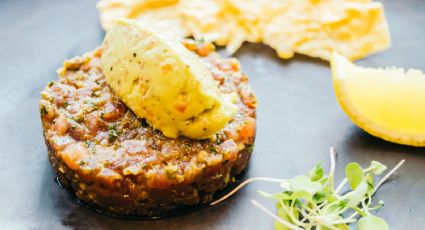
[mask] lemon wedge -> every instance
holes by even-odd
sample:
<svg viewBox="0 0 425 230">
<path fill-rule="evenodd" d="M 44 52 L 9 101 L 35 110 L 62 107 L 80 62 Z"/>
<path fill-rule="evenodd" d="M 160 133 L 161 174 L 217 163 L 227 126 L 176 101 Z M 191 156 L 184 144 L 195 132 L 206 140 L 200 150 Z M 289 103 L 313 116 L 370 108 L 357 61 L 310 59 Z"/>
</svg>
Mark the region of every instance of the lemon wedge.
<svg viewBox="0 0 425 230">
<path fill-rule="evenodd" d="M 410 69 L 406 71 L 404 69 L 392 67 L 384 69 L 380 68 L 376 69 L 359 67 L 350 62 L 339 54 L 333 53 L 331 60 L 331 68 L 334 87 L 337 99 L 344 110 L 355 124 L 370 134 L 388 141 L 401 144 L 413 146 L 425 146 L 425 76 L 423 72 L 419 70 Z"/>
</svg>

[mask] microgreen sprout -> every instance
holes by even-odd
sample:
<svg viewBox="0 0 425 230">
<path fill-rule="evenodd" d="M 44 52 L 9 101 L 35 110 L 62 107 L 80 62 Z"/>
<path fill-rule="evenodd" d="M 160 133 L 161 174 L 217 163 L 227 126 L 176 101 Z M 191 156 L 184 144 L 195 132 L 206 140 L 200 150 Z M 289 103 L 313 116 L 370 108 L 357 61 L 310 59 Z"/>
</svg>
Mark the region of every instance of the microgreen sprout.
<svg viewBox="0 0 425 230">
<path fill-rule="evenodd" d="M 246 185 L 255 181 L 265 181 L 279 183 L 284 192 L 274 194 L 270 194 L 263 191 L 258 191 L 261 196 L 276 201 L 277 214 L 275 214 L 255 200 L 251 200 L 254 205 L 276 220 L 274 226 L 276 230 L 302 229 L 331 230 L 349 229 L 350 224 L 357 223 L 357 230 L 389 230 L 388 224 L 382 219 L 373 215 L 371 212 L 380 208 L 384 205 L 383 201 L 372 202 L 372 197 L 381 185 L 402 166 L 404 160 L 401 161 L 375 184 L 374 181 L 375 177 L 381 175 L 388 167 L 376 161 L 372 161 L 369 167 L 364 169 L 358 164 L 353 162 L 348 164 L 345 169 L 345 179 L 335 188 L 334 184 L 335 162 L 336 150 L 331 147 L 331 163 L 329 175 L 325 175 L 322 167 L 320 163 L 315 166 L 307 175 L 298 176 L 292 179 L 281 179 L 258 177 L 252 178 L 245 181 L 229 193 L 210 205 L 214 205 L 228 198 Z"/>
</svg>

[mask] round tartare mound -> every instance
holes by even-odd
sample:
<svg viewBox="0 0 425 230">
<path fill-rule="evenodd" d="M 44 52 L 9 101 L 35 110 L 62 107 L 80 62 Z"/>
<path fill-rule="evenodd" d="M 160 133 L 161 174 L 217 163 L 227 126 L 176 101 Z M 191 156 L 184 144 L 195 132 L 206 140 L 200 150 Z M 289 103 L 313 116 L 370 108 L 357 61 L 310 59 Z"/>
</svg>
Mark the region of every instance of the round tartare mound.
<svg viewBox="0 0 425 230">
<path fill-rule="evenodd" d="M 182 43 L 203 60 L 219 85 L 219 89 L 224 93 L 236 92 L 239 96 L 238 111 L 231 121 L 223 130 L 206 140 L 198 140 L 181 137 L 174 139 L 165 137 L 160 131 L 152 129 L 144 119 L 139 119 L 114 93 L 106 82 L 100 66 L 101 48 L 85 55 L 64 62 L 64 66 L 58 70 L 59 80 L 50 83 L 41 94 L 40 110 L 45 139 L 49 154 L 49 159 L 61 184 L 74 191 L 78 199 L 114 214 L 127 215 L 158 216 L 177 208 L 211 201 L 214 193 L 233 181 L 235 176 L 241 173 L 247 165 L 251 154 L 255 137 L 256 121 L 256 98 L 249 86 L 247 76 L 241 72 L 239 62 L 233 58 L 222 59 L 215 51 L 212 44 L 187 40 Z"/>
</svg>

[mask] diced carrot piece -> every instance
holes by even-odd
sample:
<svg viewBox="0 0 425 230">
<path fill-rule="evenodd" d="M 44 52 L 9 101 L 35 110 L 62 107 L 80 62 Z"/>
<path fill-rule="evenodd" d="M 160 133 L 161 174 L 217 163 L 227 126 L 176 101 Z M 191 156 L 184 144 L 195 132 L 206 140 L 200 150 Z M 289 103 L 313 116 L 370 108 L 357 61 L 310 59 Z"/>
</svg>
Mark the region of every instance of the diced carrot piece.
<svg viewBox="0 0 425 230">
<path fill-rule="evenodd" d="M 245 120 L 245 125 L 240 128 L 239 133 L 240 137 L 244 140 L 250 140 L 253 138 L 254 138 L 256 130 L 256 120 L 253 118 L 250 117 Z"/>
</svg>

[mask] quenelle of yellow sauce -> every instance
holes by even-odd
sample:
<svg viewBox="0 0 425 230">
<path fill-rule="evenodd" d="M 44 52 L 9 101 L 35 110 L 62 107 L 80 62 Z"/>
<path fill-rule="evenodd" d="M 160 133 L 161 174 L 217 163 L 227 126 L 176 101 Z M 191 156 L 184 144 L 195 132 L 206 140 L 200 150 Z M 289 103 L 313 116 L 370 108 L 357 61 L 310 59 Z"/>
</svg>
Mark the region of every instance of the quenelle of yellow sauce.
<svg viewBox="0 0 425 230">
<path fill-rule="evenodd" d="M 185 48 L 180 42 L 167 38 L 160 33 L 137 21 L 126 19 L 120 19 L 106 34 L 103 44 L 103 51 L 101 59 L 101 65 L 108 84 L 126 105 L 140 118 L 144 118 L 152 127 L 161 131 L 166 136 L 172 138 L 183 136 L 195 139 L 202 139 L 210 137 L 226 126 L 237 110 L 236 102 L 237 98 L 236 94 L 223 94 L 202 61 L 194 54 Z"/>
</svg>

